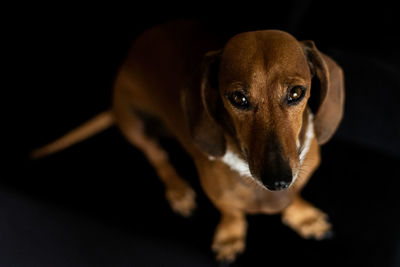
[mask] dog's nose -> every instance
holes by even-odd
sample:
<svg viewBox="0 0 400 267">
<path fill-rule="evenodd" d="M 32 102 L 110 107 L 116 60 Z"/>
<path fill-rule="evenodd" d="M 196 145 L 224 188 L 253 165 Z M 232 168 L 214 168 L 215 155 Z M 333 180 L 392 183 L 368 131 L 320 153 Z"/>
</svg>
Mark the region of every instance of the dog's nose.
<svg viewBox="0 0 400 267">
<path fill-rule="evenodd" d="M 275 191 L 287 189 L 290 185 L 290 182 L 281 181 L 277 181 L 272 184 L 274 185 L 270 185 L 266 184 L 264 185 L 270 190 Z"/>
<path fill-rule="evenodd" d="M 269 173 L 262 175 L 261 175 L 260 179 L 263 185 L 268 189 L 272 191 L 275 191 L 287 189 L 290 185 L 292 181 L 292 174 L 290 170 L 286 170 L 288 171 L 281 173 L 278 175 L 276 175 Z"/>
</svg>

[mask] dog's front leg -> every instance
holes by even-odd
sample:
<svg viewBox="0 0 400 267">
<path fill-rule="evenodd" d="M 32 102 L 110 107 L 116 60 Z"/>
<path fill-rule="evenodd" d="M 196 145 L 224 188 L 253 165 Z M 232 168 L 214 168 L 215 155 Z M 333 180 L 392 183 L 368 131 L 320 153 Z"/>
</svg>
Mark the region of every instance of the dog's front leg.
<svg viewBox="0 0 400 267">
<path fill-rule="evenodd" d="M 235 260 L 236 256 L 240 253 L 244 251 L 245 247 L 245 241 L 247 229 L 247 223 L 245 215 L 242 211 L 236 210 L 221 210 L 221 219 L 217 227 L 215 232 L 213 241 L 212 246 L 213 251 L 217 254 L 217 260 L 222 261 L 226 261 L 231 262 Z"/>
<path fill-rule="evenodd" d="M 291 228 L 304 238 L 314 238 L 318 240 L 330 237 L 332 233 L 331 230 L 331 224 L 327 221 L 328 217 L 325 213 L 320 210 L 304 200 L 298 195 L 291 204 L 287 208 L 283 210 L 282 215 L 282 221 Z"/>
</svg>

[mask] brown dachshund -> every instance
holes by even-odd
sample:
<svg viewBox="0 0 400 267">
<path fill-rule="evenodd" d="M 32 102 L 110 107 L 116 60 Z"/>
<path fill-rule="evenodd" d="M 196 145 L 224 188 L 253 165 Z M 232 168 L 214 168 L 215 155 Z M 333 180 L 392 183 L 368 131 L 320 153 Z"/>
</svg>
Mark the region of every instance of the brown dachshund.
<svg viewBox="0 0 400 267">
<path fill-rule="evenodd" d="M 115 83 L 112 109 L 99 115 L 55 142 L 33 152 L 32 156 L 36 158 L 55 152 L 86 138 L 116 123 L 129 142 L 141 149 L 166 186 L 166 196 L 173 210 L 185 216 L 189 216 L 195 207 L 195 194 L 190 185 L 179 176 L 169 161 L 166 151 L 161 148 L 155 139 L 146 135 L 146 117 L 157 118 L 162 124 L 181 144 L 194 160 L 203 189 L 209 198 L 221 213 L 221 219 L 216 229 L 212 246 L 217 255 L 217 259 L 231 261 L 245 248 L 246 214 L 263 213 L 267 214 L 282 213 L 282 221 L 305 238 L 322 239 L 332 229 L 324 213 L 300 197 L 300 192 L 320 162 L 319 146 L 329 140 L 339 125 L 343 113 L 344 85 L 342 69 L 329 57 L 318 51 L 312 41 L 298 41 L 287 33 L 276 30 L 266 30 L 242 33 L 224 41 L 211 34 L 196 23 L 186 22 L 172 22 L 151 29 L 143 34 L 136 40 L 118 74 Z"/>
</svg>

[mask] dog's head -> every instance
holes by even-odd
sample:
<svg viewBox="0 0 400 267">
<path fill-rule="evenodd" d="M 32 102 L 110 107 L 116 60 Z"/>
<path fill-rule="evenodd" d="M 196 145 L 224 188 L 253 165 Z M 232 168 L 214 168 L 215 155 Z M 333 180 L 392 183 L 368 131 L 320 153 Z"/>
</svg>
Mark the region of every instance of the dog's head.
<svg viewBox="0 0 400 267">
<path fill-rule="evenodd" d="M 200 149 L 210 156 L 227 161 L 235 168 L 250 176 L 271 190 L 281 190 L 287 188 L 295 180 L 311 138 L 315 136 L 319 144 L 327 142 L 335 132 L 342 117 L 344 95 L 342 70 L 332 59 L 318 51 L 312 41 L 300 42 L 286 32 L 273 30 L 241 33 L 230 39 L 222 50 L 207 53 L 204 58 L 199 92 L 190 93 L 185 96 L 184 104 L 192 137 Z"/>
</svg>

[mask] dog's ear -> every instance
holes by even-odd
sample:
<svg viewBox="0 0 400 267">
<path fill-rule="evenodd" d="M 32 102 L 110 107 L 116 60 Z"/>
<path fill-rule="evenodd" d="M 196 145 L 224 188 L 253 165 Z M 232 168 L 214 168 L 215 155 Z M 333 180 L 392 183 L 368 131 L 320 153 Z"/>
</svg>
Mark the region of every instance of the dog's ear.
<svg viewBox="0 0 400 267">
<path fill-rule="evenodd" d="M 313 41 L 302 41 L 301 43 L 305 54 L 308 60 L 312 75 L 314 76 L 312 80 L 311 91 L 311 96 L 309 100 L 309 105 L 315 114 L 314 123 L 316 137 L 319 144 L 324 144 L 330 139 L 338 127 L 343 115 L 344 101 L 344 77 L 342 69 L 334 60 L 319 51 L 316 47 Z"/>
<path fill-rule="evenodd" d="M 185 88 L 183 98 L 183 107 L 185 112 L 190 133 L 195 143 L 202 151 L 211 156 L 216 157 L 220 157 L 224 155 L 226 150 L 226 142 L 223 130 L 217 122 L 218 120 L 218 111 L 223 105 L 218 88 L 218 78 L 219 66 L 221 51 L 213 51 L 205 54 L 200 71 L 196 74 L 196 78 L 193 79 L 194 83 Z"/>
</svg>

